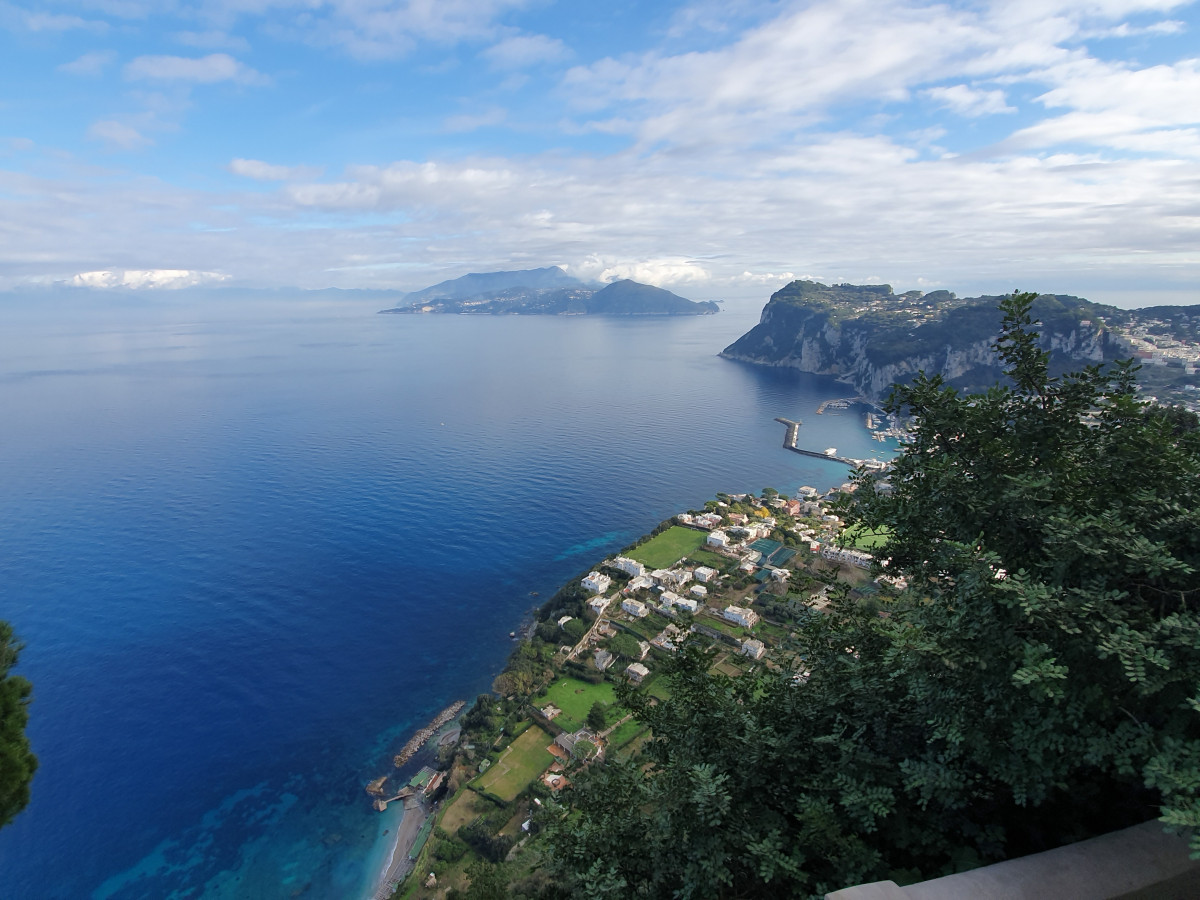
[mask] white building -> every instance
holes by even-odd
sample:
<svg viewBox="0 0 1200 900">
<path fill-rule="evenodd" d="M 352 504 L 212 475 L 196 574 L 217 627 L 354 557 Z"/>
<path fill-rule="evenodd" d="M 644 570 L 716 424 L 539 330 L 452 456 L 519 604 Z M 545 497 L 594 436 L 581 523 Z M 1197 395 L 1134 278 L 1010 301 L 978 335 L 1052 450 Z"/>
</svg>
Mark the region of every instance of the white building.
<svg viewBox="0 0 1200 900">
<path fill-rule="evenodd" d="M 637 684 L 642 682 L 649 674 L 649 669 L 638 661 L 627 666 L 625 673 L 633 683 Z"/>
<path fill-rule="evenodd" d="M 597 615 L 602 614 L 611 601 L 611 598 L 603 596 L 596 596 L 589 601 L 587 605 L 589 609 Z"/>
<path fill-rule="evenodd" d="M 697 600 L 679 597 L 675 600 L 673 605 L 678 609 L 686 611 L 690 613 L 695 614 L 699 608 L 700 604 Z"/>
<path fill-rule="evenodd" d="M 694 576 L 697 581 L 706 584 L 715 579 L 718 575 L 718 571 L 710 567 L 704 566 L 699 566 L 694 571 Z"/>
<path fill-rule="evenodd" d="M 707 590 L 703 585 L 697 584 L 690 588 L 689 593 L 694 597 L 703 600 L 707 598 Z"/>
<path fill-rule="evenodd" d="M 645 572 L 645 567 L 641 563 L 629 558 L 623 557 L 616 557 L 611 564 L 612 567 L 620 571 L 633 577 L 642 576 Z"/>
<path fill-rule="evenodd" d="M 741 653 L 750 658 L 756 660 L 761 659 L 765 653 L 765 645 L 762 641 L 755 639 L 746 639 L 741 646 Z"/>
<path fill-rule="evenodd" d="M 639 601 L 631 599 L 622 600 L 621 609 L 638 618 L 645 617 L 648 613 L 646 606 Z"/>
<path fill-rule="evenodd" d="M 723 548 L 729 546 L 729 540 L 728 536 L 725 532 L 718 530 L 713 530 L 707 537 L 706 544 L 710 546 L 721 547 Z"/>
<path fill-rule="evenodd" d="M 589 591 L 595 594 L 601 594 L 608 590 L 611 583 L 611 578 L 601 573 L 593 571 L 588 574 L 582 581 L 582 586 Z"/>
<path fill-rule="evenodd" d="M 614 655 L 607 650 L 600 649 L 594 652 L 594 663 L 596 668 L 601 671 L 606 670 L 611 665 L 614 660 Z"/>
<path fill-rule="evenodd" d="M 871 565 L 872 558 L 871 554 L 850 548 L 841 548 L 827 544 L 820 552 L 822 557 L 835 562 L 851 564 L 860 568 L 868 569 Z"/>
<path fill-rule="evenodd" d="M 654 584 L 654 580 L 648 575 L 644 574 L 634 577 L 626 586 L 623 593 L 632 594 L 638 590 L 651 588 Z"/>
<path fill-rule="evenodd" d="M 735 606 L 731 606 L 725 609 L 723 615 L 725 619 L 747 628 L 751 627 L 757 622 L 759 618 L 758 614 L 747 608 L 743 608 Z"/>
</svg>

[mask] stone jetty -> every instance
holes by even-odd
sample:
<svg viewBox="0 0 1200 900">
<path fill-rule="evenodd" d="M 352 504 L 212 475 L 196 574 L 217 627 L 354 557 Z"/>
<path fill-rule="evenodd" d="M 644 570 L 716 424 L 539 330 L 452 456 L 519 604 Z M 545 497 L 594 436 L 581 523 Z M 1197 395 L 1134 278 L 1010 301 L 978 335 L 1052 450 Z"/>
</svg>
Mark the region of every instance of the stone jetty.
<svg viewBox="0 0 1200 900">
<path fill-rule="evenodd" d="M 401 767 L 407 763 L 422 745 L 444 725 L 453 719 L 465 705 L 465 701 L 457 701 L 444 710 L 427 726 L 417 732 L 394 758 L 394 766 Z"/>
</svg>

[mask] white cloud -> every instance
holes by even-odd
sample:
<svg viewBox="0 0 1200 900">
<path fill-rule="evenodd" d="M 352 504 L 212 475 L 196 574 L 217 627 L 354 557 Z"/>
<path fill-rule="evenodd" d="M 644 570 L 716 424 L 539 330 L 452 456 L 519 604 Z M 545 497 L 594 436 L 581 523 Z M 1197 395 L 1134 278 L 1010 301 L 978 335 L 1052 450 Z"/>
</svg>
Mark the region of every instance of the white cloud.
<svg viewBox="0 0 1200 900">
<path fill-rule="evenodd" d="M 992 90 L 979 90 L 964 84 L 950 86 L 936 87 L 925 90 L 924 94 L 940 105 L 964 117 L 973 117 L 1016 112 L 1015 108 L 1007 105 L 1004 92 L 998 89 Z"/>
<path fill-rule="evenodd" d="M 694 260 L 679 258 L 667 258 L 628 260 L 590 255 L 572 267 L 572 271 L 582 278 L 608 283 L 620 280 L 627 279 L 663 287 L 707 284 L 713 277 L 703 264 Z"/>
<path fill-rule="evenodd" d="M 180 31 L 173 34 L 173 38 L 179 43 L 201 49 L 222 49 L 244 51 L 248 51 L 250 46 L 247 40 L 241 36 L 217 29 L 204 31 Z"/>
<path fill-rule="evenodd" d="M 116 59 L 116 53 L 112 51 L 92 51 L 84 54 L 72 61 L 58 66 L 58 71 L 70 74 L 84 76 L 95 76 L 103 73 L 104 69 Z"/>
<path fill-rule="evenodd" d="M 244 4 L 234 2 L 226 3 L 230 14 L 264 14 L 273 10 L 296 14 L 271 24 L 270 29 L 277 36 L 302 40 L 316 45 L 337 47 L 358 58 L 371 60 L 394 58 L 408 53 L 420 42 L 450 45 L 464 41 L 477 41 L 495 38 L 499 31 L 497 20 L 506 13 L 529 5 L 529 0 L 377 0 L 253 0 Z"/>
<path fill-rule="evenodd" d="M 288 166 L 272 164 L 257 160 L 236 158 L 228 164 L 229 171 L 236 175 L 264 181 L 294 181 L 310 179 L 317 177 L 321 174 L 321 168 L 310 166 Z"/>
<path fill-rule="evenodd" d="M 88 137 L 105 143 L 113 147 L 128 150 L 132 150 L 151 145 L 153 141 L 141 134 L 137 129 L 123 123 L 113 120 L 101 120 L 92 124 L 88 130 Z"/>
<path fill-rule="evenodd" d="M 481 55 L 496 69 L 521 69 L 544 63 L 551 63 L 563 61 L 572 55 L 570 50 L 560 39 L 539 35 L 518 35 L 505 38 L 483 51 Z"/>
<path fill-rule="evenodd" d="M 37 32 L 44 31 L 53 32 L 79 29 L 100 32 L 107 30 L 108 26 L 106 22 L 95 20 L 88 20 L 78 16 L 65 14 L 29 13 L 24 16 L 24 24 L 29 30 Z"/>
<path fill-rule="evenodd" d="M 481 128 L 501 125 L 506 122 L 508 114 L 504 108 L 495 106 L 479 114 L 464 114 L 447 117 L 443 122 L 443 129 L 450 133 L 460 133 L 473 131 Z"/>
<path fill-rule="evenodd" d="M 198 58 L 191 58 L 175 56 L 139 56 L 125 66 L 125 77 L 130 80 L 176 81 L 199 84 L 210 84 L 225 81 L 232 81 L 245 84 L 261 84 L 267 81 L 266 77 L 227 54 L 216 53 Z"/>
<path fill-rule="evenodd" d="M 69 282 L 72 286 L 79 287 L 113 289 L 111 288 L 144 289 L 177 289 L 217 283 L 228 280 L 228 276 L 214 272 L 206 272 L 178 269 L 149 269 L 147 270 L 101 270 L 79 273 L 73 276 Z"/>
</svg>

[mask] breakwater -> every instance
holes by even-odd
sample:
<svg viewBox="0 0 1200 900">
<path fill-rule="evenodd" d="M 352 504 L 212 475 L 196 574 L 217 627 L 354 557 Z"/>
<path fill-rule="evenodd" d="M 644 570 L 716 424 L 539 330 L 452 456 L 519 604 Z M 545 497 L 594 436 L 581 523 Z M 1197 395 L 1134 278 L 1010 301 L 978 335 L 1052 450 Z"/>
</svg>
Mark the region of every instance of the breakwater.
<svg viewBox="0 0 1200 900">
<path fill-rule="evenodd" d="M 422 745 L 444 725 L 453 719 L 465 705 L 465 701 L 457 701 L 440 713 L 429 725 L 415 733 L 394 758 L 394 765 L 398 768 L 407 763 Z"/>
<path fill-rule="evenodd" d="M 783 446 L 787 449 L 802 455 L 814 458 L 835 461 L 853 467 L 861 465 L 864 461 L 838 456 L 833 454 L 804 449 L 796 446 L 799 428 L 802 422 L 776 416 L 775 421 L 785 425 L 787 429 L 784 440 Z"/>
</svg>

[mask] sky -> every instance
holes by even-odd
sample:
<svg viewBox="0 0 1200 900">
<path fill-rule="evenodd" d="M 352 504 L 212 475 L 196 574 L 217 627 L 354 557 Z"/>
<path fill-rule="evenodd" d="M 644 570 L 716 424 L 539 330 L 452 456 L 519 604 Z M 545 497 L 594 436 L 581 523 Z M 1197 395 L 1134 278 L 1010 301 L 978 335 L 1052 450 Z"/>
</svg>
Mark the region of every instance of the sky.
<svg viewBox="0 0 1200 900">
<path fill-rule="evenodd" d="M 1200 302 L 1200 4 L 1175 0 L 1024 0 L 929 3 L 886 0 L 634 2 L 611 0 L 0 0 L 0 291 L 62 286 L 151 291 L 205 285 L 251 288 L 359 288 L 413 290 L 469 272 L 553 266 L 599 282 L 629 277 L 700 299 L 764 297 L 794 277 L 976 295 L 1020 289 L 1069 293 L 1126 306 Z"/>
</svg>

